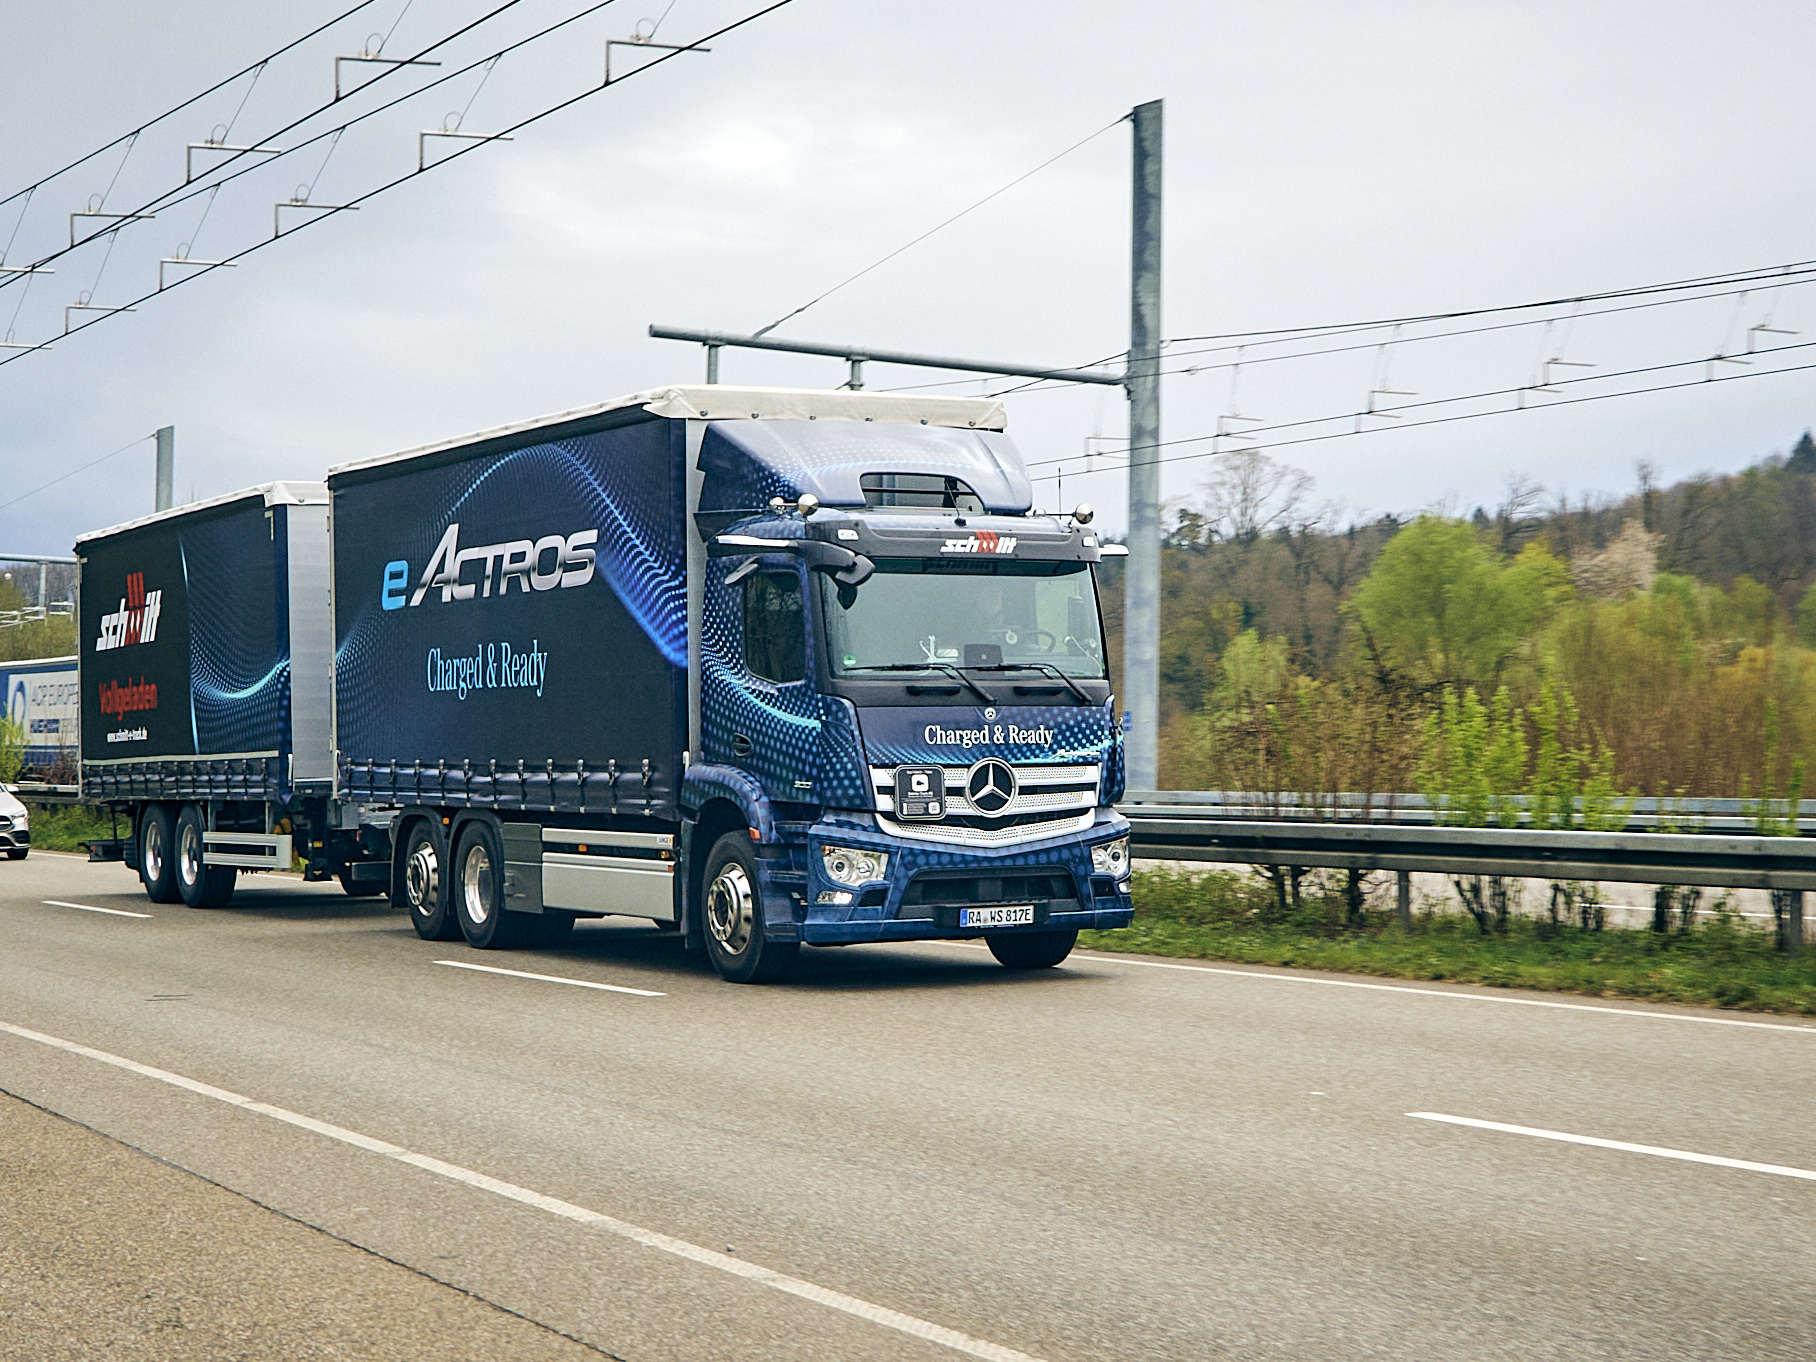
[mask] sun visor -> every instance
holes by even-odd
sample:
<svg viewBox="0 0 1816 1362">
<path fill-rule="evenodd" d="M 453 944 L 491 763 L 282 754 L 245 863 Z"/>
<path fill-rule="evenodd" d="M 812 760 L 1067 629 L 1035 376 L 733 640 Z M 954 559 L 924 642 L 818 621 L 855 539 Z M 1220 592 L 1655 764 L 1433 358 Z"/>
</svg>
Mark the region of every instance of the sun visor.
<svg viewBox="0 0 1816 1362">
<path fill-rule="evenodd" d="M 861 479 L 867 473 L 945 475 L 963 480 L 979 497 L 990 514 L 1026 514 L 1032 503 L 1031 487 L 1020 455 L 1007 435 L 994 431 L 864 422 L 813 420 L 714 421 L 707 429 L 698 463 L 704 475 L 700 506 L 702 512 L 761 509 L 776 495 L 790 501 L 811 493 L 826 507 L 863 508 L 866 502 Z"/>
</svg>

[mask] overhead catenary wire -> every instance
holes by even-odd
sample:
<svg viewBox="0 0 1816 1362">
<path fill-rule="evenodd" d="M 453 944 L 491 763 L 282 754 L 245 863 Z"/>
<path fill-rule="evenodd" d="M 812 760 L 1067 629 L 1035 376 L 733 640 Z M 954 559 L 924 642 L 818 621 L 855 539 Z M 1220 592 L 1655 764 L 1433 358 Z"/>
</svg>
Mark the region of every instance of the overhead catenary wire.
<svg viewBox="0 0 1816 1362">
<path fill-rule="evenodd" d="M 1281 440 L 1255 440 L 1249 448 L 1276 449 L 1340 439 L 1353 439 L 1478 419 L 1550 410 L 1563 407 L 1732 382 L 1743 379 L 1758 378 L 1816 370 L 1816 363 L 1723 374 L 1608 393 L 1569 397 L 1535 406 L 1525 406 L 1439 416 L 1394 426 L 1336 431 Z M 1164 465 L 1224 456 L 1224 452 L 1214 449 L 1156 456 L 1150 461 Z M 1027 465 L 1031 467 L 1076 463 L 1081 456 L 1069 456 L 1064 459 L 1045 460 Z M 1200 436 L 1183 441 L 1168 441 L 1159 446 L 1208 441 L 1218 437 Z M 1657 368 L 1680 368 L 1708 362 L 1704 360 L 1693 360 Z M 1033 482 L 1053 481 L 1060 475 L 1056 472 L 1030 478 Z M 1320 418 L 1324 422 L 1349 419 L 1350 414 Z M 1111 470 L 1079 470 L 1074 468 L 1073 476 L 1082 476 L 1086 473 Z M 1564 380 L 1568 382 L 1602 381 L 1610 375 L 1590 379 Z M 1121 473 L 1127 465 L 1118 464 L 1113 471 Z M 1250 438 L 1264 432 L 1249 432 L 1244 438 Z"/>
<path fill-rule="evenodd" d="M 1563 296 L 1545 300 L 1472 309 L 1312 326 L 1174 337 L 1162 342 L 1166 345 L 1213 341 L 1249 344 L 1268 343 L 1264 338 L 1333 334 L 1460 319 L 1515 311 L 1536 310 L 1706 287 L 1745 283 L 1764 285 L 1775 283 L 1779 275 L 1816 270 L 1816 260 L 1808 259 L 1785 263 L 1597 292 Z"/>
<path fill-rule="evenodd" d="M 287 155 L 332 135 L 334 128 L 231 174 L 222 172 L 249 153 L 242 150 L 226 157 L 191 181 L 164 191 L 121 217 L 121 221 L 67 247 L 61 247 L 32 263 L 31 270 L 36 270 L 106 235 L 116 235 L 134 220 L 180 204 L 215 185 L 235 179 L 250 169 L 264 169 Z M 388 68 L 360 87 L 363 92 L 431 53 L 502 14 L 525 0 L 505 0 L 500 4 L 415 54 L 412 58 Z M 339 130 L 370 117 L 483 64 L 484 59 L 414 89 L 410 93 L 348 121 Z M 258 139 L 255 146 L 290 132 L 343 101 L 337 99 L 325 102 Z M 616 0 L 604 0 L 501 50 L 499 56 L 607 6 Z M 24 272 L 0 277 L 0 290 L 30 275 Z"/>
<path fill-rule="evenodd" d="M 80 473 L 97 466 L 145 442 L 156 438 L 155 433 L 140 436 L 115 450 L 70 470 L 4 502 L 0 502 L 1 512 Z"/>
<path fill-rule="evenodd" d="M 247 75 L 260 70 L 277 57 L 283 55 L 378 1 L 362 0 L 355 5 L 238 71 L 175 105 L 138 126 L 0 199 L 0 207 L 33 193 L 39 188 L 142 133 Z"/>
<path fill-rule="evenodd" d="M 700 49 L 704 44 L 732 32 L 789 5 L 795 0 L 777 0 L 717 29 L 688 44 L 678 45 L 624 76 L 584 90 L 502 129 L 494 138 L 473 142 L 426 166 L 411 170 L 356 197 L 344 205 L 322 206 L 322 213 L 277 236 L 263 239 L 238 252 L 198 268 L 195 273 L 173 282 L 163 293 L 204 276 L 214 269 L 227 267 L 291 235 L 358 206 L 405 183 L 448 164 L 498 138 L 511 134 L 575 105 L 686 52 Z M 65 333 L 70 335 L 102 323 L 126 309 L 120 308 L 102 313 Z M 155 298 L 157 289 L 125 304 L 127 309 Z M 0 359 L 0 368 L 25 356 L 22 350 Z M 589 11 L 605 8 L 615 0 L 603 0 Z M 585 15 L 577 15 L 561 22 L 567 24 Z"/>
<path fill-rule="evenodd" d="M 1368 412 L 1347 411 L 1264 426 L 1242 433 L 1241 438 L 1248 439 L 1275 432 L 1351 420 L 1358 416 L 1395 415 L 1426 409 L 1501 398 L 1522 398 L 1524 394 L 1538 390 L 1534 383 L 1400 404 Z M 1711 364 L 1712 357 L 1704 355 L 1689 359 L 1549 382 L 1552 390 Z M 1163 441 L 1152 447 L 1161 448 L 1218 441 L 1232 437 L 1228 431 Z M 1754 351 L 1756 357 L 1816 348 L 1814 341 L 1796 343 Z M 1547 402 L 1528 407 L 1523 405 L 1509 410 L 1541 410 L 1565 404 Z M 1061 459 L 1031 461 L 1030 467 L 1059 463 Z M 1781 369 L 1761 372 L 1787 372 Z"/>
<path fill-rule="evenodd" d="M 790 320 L 804 313 L 821 302 L 1013 188 L 1096 139 L 1128 119 L 1129 115 L 1123 115 L 1076 142 L 907 242 L 788 313 L 753 333 L 754 337 L 761 337 Z"/>
</svg>

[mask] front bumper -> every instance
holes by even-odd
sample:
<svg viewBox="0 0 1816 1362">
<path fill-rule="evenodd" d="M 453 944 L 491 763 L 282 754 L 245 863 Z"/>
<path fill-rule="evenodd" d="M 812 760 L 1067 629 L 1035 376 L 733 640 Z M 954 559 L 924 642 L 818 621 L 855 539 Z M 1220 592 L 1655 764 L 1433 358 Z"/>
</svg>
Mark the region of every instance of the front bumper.
<svg viewBox="0 0 1816 1362">
<path fill-rule="evenodd" d="M 1100 809 L 1087 832 L 995 851 L 898 839 L 881 832 L 867 814 L 830 813 L 808 828 L 806 845 L 788 848 L 790 854 L 762 861 L 769 938 L 823 945 L 980 937 L 985 929 L 961 925 L 962 908 L 1033 903 L 1035 920 L 1030 925 L 989 930 L 1020 933 L 1125 927 L 1133 916 L 1126 880 L 1092 873 L 1090 846 L 1128 835 L 1129 823 L 1110 809 Z M 821 847 L 829 844 L 885 851 L 889 856 L 888 878 L 855 889 L 827 878 L 821 863 Z M 822 894 L 850 894 L 849 903 L 820 902 Z"/>
<path fill-rule="evenodd" d="M 13 820 L 0 815 L 0 851 L 27 849 L 31 846 L 29 824 L 22 825 Z"/>
</svg>

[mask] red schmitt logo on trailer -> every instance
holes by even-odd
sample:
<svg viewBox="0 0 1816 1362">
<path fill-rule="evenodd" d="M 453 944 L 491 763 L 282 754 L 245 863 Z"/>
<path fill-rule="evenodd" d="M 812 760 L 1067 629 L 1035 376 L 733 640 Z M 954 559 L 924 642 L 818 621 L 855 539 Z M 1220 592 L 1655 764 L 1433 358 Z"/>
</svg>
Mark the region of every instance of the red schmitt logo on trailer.
<svg viewBox="0 0 1816 1362">
<path fill-rule="evenodd" d="M 106 651 L 137 643 L 149 643 L 155 641 L 161 608 L 162 589 L 146 592 L 143 572 L 127 573 L 126 583 L 127 597 L 120 599 L 118 611 L 100 617 L 101 630 L 95 644 L 95 651 Z"/>
<path fill-rule="evenodd" d="M 1018 541 L 1015 536 L 1001 535 L 994 531 L 980 530 L 973 535 L 965 538 L 949 538 L 944 541 L 941 553 L 972 553 L 1013 554 Z"/>
</svg>

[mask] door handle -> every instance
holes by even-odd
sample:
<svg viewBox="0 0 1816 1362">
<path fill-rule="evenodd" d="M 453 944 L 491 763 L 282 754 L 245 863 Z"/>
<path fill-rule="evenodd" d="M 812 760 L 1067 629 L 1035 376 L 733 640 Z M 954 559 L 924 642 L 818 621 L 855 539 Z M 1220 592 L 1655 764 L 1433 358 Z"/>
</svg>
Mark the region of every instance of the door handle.
<svg viewBox="0 0 1816 1362">
<path fill-rule="evenodd" d="M 746 735 L 739 733 L 734 733 L 732 743 L 733 752 L 735 756 L 743 757 L 751 754 L 753 747 L 751 739 Z"/>
</svg>

